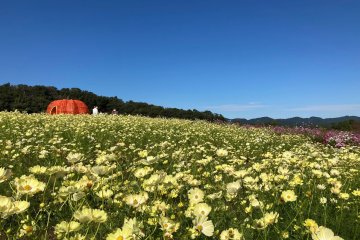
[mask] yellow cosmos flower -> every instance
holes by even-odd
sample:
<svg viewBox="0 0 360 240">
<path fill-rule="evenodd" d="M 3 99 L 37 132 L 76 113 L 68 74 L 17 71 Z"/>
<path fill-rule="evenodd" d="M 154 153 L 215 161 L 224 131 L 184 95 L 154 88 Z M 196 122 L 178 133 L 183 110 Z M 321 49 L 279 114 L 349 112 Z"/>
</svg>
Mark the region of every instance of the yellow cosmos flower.
<svg viewBox="0 0 360 240">
<path fill-rule="evenodd" d="M 268 225 L 272 224 L 277 223 L 279 215 L 277 212 L 268 212 L 267 214 L 266 212 L 263 218 L 266 225 Z"/>
<path fill-rule="evenodd" d="M 267 227 L 267 226 L 272 224 L 277 223 L 279 216 L 280 215 L 276 212 L 266 212 L 263 217 L 254 221 L 254 228 L 259 229 L 263 229 Z"/>
<path fill-rule="evenodd" d="M 45 174 L 47 170 L 47 168 L 43 166 L 37 165 L 35 166 L 34 166 L 30 168 L 29 167 L 29 172 L 35 174 Z"/>
<path fill-rule="evenodd" d="M 358 189 L 356 190 L 355 190 L 351 193 L 355 196 L 358 196 L 359 198 L 360 194 L 360 190 Z"/>
<path fill-rule="evenodd" d="M 293 179 L 291 180 L 289 184 L 290 184 L 290 186 L 302 185 L 303 183 L 303 181 L 299 175 L 295 175 Z"/>
<path fill-rule="evenodd" d="M 134 173 L 135 177 L 138 178 L 142 178 L 149 174 L 153 171 L 153 168 L 146 166 L 147 167 L 136 169 L 136 171 Z"/>
<path fill-rule="evenodd" d="M 148 154 L 147 150 L 143 150 L 139 152 L 138 153 L 139 157 L 144 158 L 148 156 Z"/>
<path fill-rule="evenodd" d="M 308 228 L 310 232 L 316 232 L 318 229 L 318 225 L 314 220 L 310 219 L 307 219 L 305 220 L 303 225 L 307 228 Z"/>
<path fill-rule="evenodd" d="M 29 236 L 33 234 L 35 232 L 36 228 L 35 222 L 32 222 L 32 225 L 24 224 L 22 226 L 20 230 L 19 236 L 21 237 L 25 236 Z"/>
<path fill-rule="evenodd" d="M 348 200 L 350 196 L 348 193 L 340 193 L 339 196 L 339 198 L 346 200 Z"/>
</svg>

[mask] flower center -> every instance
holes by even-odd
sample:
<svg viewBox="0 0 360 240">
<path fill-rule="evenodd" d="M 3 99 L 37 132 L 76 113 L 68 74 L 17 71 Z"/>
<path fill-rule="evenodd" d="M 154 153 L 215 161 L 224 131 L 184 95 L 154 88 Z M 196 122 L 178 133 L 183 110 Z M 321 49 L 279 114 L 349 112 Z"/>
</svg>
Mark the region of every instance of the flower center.
<svg viewBox="0 0 360 240">
<path fill-rule="evenodd" d="M 32 187 L 30 185 L 26 185 L 22 188 L 27 191 L 33 190 L 32 189 Z"/>
<path fill-rule="evenodd" d="M 124 239 L 123 236 L 120 236 L 115 239 L 117 240 L 123 240 Z"/>
<path fill-rule="evenodd" d="M 26 226 L 24 230 L 28 233 L 31 233 L 33 231 L 33 227 L 31 226 Z"/>
<path fill-rule="evenodd" d="M 200 232 L 203 230 L 203 226 L 201 225 L 199 225 L 195 228 Z"/>
</svg>

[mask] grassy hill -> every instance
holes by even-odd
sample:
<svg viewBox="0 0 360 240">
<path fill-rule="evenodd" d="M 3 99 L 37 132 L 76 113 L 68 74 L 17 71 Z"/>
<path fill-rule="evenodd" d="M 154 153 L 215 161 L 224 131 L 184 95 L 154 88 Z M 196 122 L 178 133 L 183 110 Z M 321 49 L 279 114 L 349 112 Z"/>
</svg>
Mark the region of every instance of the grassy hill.
<svg viewBox="0 0 360 240">
<path fill-rule="evenodd" d="M 306 118 L 296 117 L 285 119 L 275 119 L 267 117 L 258 118 L 252 119 L 243 119 L 241 118 L 231 119 L 230 122 L 243 124 L 256 125 L 275 125 L 293 127 L 298 126 L 311 127 L 337 128 L 341 128 L 343 123 L 343 128 L 349 127 L 349 125 L 352 125 L 354 129 L 358 129 L 358 123 L 360 123 L 360 117 L 354 116 L 342 116 L 344 117 L 332 118 L 326 118 L 314 117 Z M 350 129 L 338 129 L 341 130 L 352 130 Z"/>
</svg>

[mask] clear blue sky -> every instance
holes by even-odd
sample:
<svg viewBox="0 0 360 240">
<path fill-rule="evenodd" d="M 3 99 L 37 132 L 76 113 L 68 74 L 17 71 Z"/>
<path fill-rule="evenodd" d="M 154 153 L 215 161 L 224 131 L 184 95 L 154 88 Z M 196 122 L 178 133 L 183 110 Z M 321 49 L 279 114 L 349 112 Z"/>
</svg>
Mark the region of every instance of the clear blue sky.
<svg viewBox="0 0 360 240">
<path fill-rule="evenodd" d="M 262 1 L 250 0 L 225 1 L 201 0 L 173 0 L 83 1 L 67 0 L 57 1 L 1 0 L 0 5 L 0 83 L 39 85 L 49 85 L 61 88 L 76 87 L 106 96 L 117 96 L 124 100 L 141 101 L 169 107 L 189 109 L 209 110 L 220 113 L 227 117 L 241 117 L 250 118 L 264 116 L 277 117 L 308 116 L 333 117 L 347 115 L 360 115 L 360 1 L 342 0 L 286 0 L 280 1 L 266 0 Z"/>
</svg>

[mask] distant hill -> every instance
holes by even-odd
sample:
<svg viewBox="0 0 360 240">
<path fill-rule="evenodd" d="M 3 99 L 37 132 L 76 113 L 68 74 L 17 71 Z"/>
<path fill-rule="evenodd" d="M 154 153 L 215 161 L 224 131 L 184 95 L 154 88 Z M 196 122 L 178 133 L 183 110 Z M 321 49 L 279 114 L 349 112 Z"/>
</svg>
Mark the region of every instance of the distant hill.
<svg viewBox="0 0 360 240">
<path fill-rule="evenodd" d="M 0 85 L 0 111 L 12 111 L 16 110 L 21 111 L 25 111 L 29 113 L 36 113 L 45 112 L 48 105 L 51 101 L 59 99 L 79 99 L 86 103 L 91 110 L 94 106 L 98 106 L 100 111 L 106 113 L 110 113 L 113 109 L 117 109 L 118 113 L 122 114 L 139 115 L 154 117 L 161 117 L 187 119 L 198 119 L 212 121 L 225 121 L 225 119 L 222 115 L 210 112 L 210 111 L 186 110 L 174 108 L 167 108 L 146 103 L 130 101 L 125 102 L 117 97 L 111 97 L 99 96 L 91 92 L 82 90 L 78 88 L 67 88 L 59 89 L 49 86 L 12 85 L 9 83 Z"/>
<path fill-rule="evenodd" d="M 254 125 L 275 125 L 293 127 L 298 126 L 311 127 L 315 127 L 336 128 L 337 124 L 349 122 L 351 124 L 355 122 L 360 122 L 360 117 L 354 116 L 342 116 L 344 117 L 332 118 L 326 118 L 314 117 L 306 118 L 296 117 L 285 119 L 275 119 L 267 117 L 256 118 L 247 120 L 242 118 L 231 119 L 230 122 L 235 123 Z"/>
</svg>

